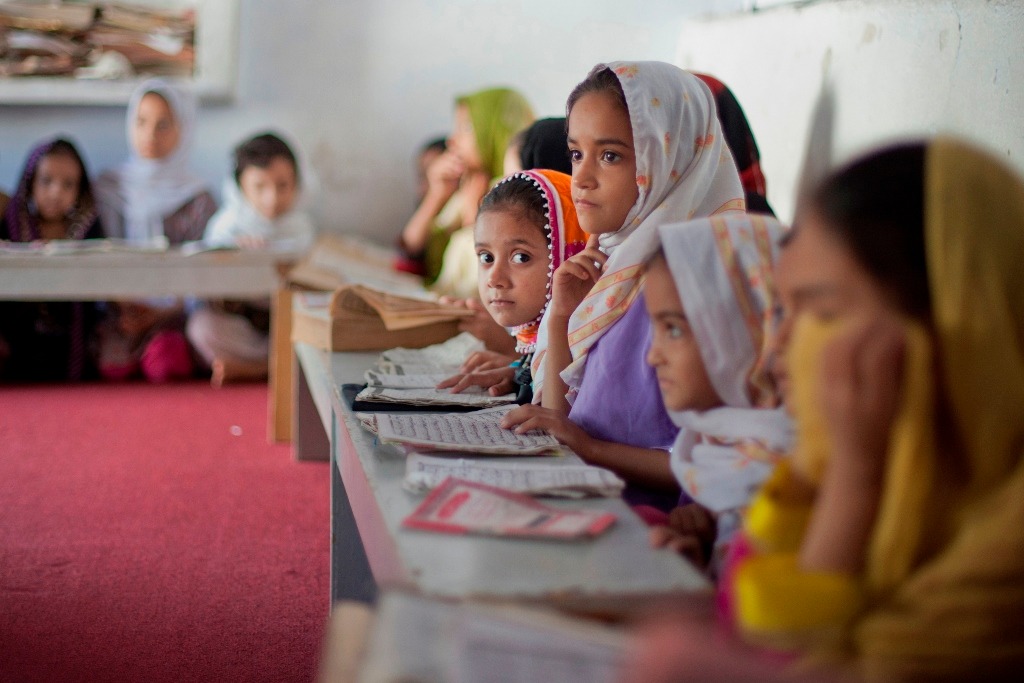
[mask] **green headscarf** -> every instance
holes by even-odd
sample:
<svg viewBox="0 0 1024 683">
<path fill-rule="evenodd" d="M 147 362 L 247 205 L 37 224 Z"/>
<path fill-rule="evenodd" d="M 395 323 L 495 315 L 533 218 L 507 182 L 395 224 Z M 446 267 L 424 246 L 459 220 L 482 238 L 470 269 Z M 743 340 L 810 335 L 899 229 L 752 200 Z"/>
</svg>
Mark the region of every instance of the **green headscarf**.
<svg viewBox="0 0 1024 683">
<path fill-rule="evenodd" d="M 529 104 L 523 96 L 514 90 L 506 88 L 492 88 L 456 98 L 456 104 L 468 107 L 483 168 L 493 179 L 503 176 L 503 162 L 505 153 L 510 140 L 516 133 L 530 125 L 535 117 Z"/>
</svg>

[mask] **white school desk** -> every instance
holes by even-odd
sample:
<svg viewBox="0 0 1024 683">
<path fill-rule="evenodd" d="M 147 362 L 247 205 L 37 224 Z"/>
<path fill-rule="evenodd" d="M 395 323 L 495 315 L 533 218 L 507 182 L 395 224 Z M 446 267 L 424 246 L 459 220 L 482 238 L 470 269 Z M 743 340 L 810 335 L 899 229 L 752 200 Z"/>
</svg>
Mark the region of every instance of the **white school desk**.
<svg viewBox="0 0 1024 683">
<path fill-rule="evenodd" d="M 225 250 L 187 254 L 175 248 L 159 252 L 121 251 L 56 254 L 0 252 L 0 300 L 43 301 L 97 301 L 169 296 L 212 298 L 255 298 L 268 297 L 282 291 L 283 271 L 296 259 L 294 254 L 260 250 Z M 280 431 L 282 393 L 276 390 L 277 385 L 290 388 L 291 380 L 286 371 L 291 353 L 287 339 L 290 328 L 290 309 L 278 313 L 279 299 L 291 304 L 290 294 L 273 296 L 271 309 L 272 333 L 268 404 L 268 439 L 273 442 Z M 278 356 L 284 356 L 284 363 L 278 361 Z"/>
<path fill-rule="evenodd" d="M 189 296 L 213 298 L 238 298 L 270 296 L 279 286 L 278 265 L 282 255 L 259 250 L 216 251 L 185 254 L 175 248 L 160 252 L 141 252 L 119 251 L 69 254 L 9 253 L 0 251 L 0 300 L 48 301 L 63 300 L 109 300 L 163 296 Z"/>
<path fill-rule="evenodd" d="M 646 525 L 619 498 L 551 502 L 559 507 L 601 509 L 615 513 L 618 521 L 608 532 L 592 540 L 571 543 L 533 540 L 451 535 L 402 529 L 399 524 L 423 498 L 401 488 L 406 461 L 395 447 L 379 445 L 374 436 L 363 429 L 341 398 L 340 384 L 358 382 L 379 353 L 329 353 L 302 343 L 293 344 L 298 365 L 295 413 L 295 445 L 299 459 L 318 459 L 326 454 L 331 458 L 331 603 L 342 600 L 374 601 L 378 587 L 398 586 L 439 598 L 474 598 L 503 601 L 538 602 L 585 609 L 616 609 L 651 598 L 707 592 L 709 584 L 697 570 L 671 551 L 650 549 Z"/>
</svg>

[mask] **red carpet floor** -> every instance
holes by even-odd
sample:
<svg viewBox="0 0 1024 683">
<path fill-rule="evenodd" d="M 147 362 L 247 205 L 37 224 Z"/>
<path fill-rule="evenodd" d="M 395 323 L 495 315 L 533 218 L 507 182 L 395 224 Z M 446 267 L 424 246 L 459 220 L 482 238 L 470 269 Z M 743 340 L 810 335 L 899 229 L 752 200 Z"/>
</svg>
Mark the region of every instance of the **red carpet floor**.
<svg viewBox="0 0 1024 683">
<path fill-rule="evenodd" d="M 266 445 L 266 385 L 232 386 L 217 390 L 198 382 L 173 386 L 60 386 L 0 388 L 0 681 L 312 681 L 328 611 L 329 472 L 327 463 L 295 463 L 286 447 Z"/>
</svg>

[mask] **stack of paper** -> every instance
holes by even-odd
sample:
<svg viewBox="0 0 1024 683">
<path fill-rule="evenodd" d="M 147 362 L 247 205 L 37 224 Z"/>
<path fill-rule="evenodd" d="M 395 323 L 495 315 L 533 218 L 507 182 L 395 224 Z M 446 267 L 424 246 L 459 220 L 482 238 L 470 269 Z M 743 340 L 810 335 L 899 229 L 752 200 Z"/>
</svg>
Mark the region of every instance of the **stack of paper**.
<svg viewBox="0 0 1024 683">
<path fill-rule="evenodd" d="M 433 389 L 437 384 L 451 376 L 447 373 L 427 374 L 407 374 L 403 372 L 395 373 L 387 373 L 377 370 L 369 370 L 364 375 L 364 379 L 368 388 L 374 387 L 390 389 Z"/>
<path fill-rule="evenodd" d="M 356 401 L 369 403 L 413 405 L 426 407 L 457 407 L 487 408 L 514 404 L 516 396 L 510 393 L 502 396 L 492 396 L 475 387 L 460 393 L 452 393 L 447 389 L 424 388 L 404 389 L 367 386 L 356 397 Z"/>
<path fill-rule="evenodd" d="M 377 363 L 378 369 L 381 373 L 394 374 L 454 374 L 470 354 L 484 349 L 483 343 L 469 333 L 463 332 L 441 343 L 417 349 L 403 348 L 394 348 L 382 352 Z"/>
<path fill-rule="evenodd" d="M 396 348 L 385 351 L 379 357 L 375 368 L 367 371 L 364 376 L 366 388 L 357 395 L 356 401 L 372 403 L 415 405 L 426 407 L 455 407 L 482 408 L 499 406 L 514 403 L 515 394 L 493 397 L 477 386 L 454 395 L 447 389 L 440 390 L 435 388 L 442 381 L 458 373 L 462 362 L 472 353 L 483 349 L 483 343 L 468 333 L 462 333 L 444 342 L 420 349 Z"/>
<path fill-rule="evenodd" d="M 465 602 L 454 603 L 385 590 L 380 600 L 359 680 L 364 681 L 502 681 L 506 683 L 533 683 L 537 681 L 559 681 L 563 683 L 611 683 L 622 678 L 627 641 L 625 630 L 569 616 L 547 609 Z"/>
<path fill-rule="evenodd" d="M 404 487 L 414 493 L 423 493 L 435 488 L 449 477 L 486 484 L 529 495 L 576 498 L 588 497 L 619 497 L 625 485 L 619 477 L 605 469 L 587 465 L 580 461 L 574 464 L 566 462 L 550 463 L 527 458 L 512 462 L 479 461 L 462 458 L 446 458 L 413 453 L 407 459 Z"/>
<path fill-rule="evenodd" d="M 539 432 L 519 434 L 500 426 L 501 418 L 516 406 L 504 406 L 470 413 L 378 413 L 376 420 L 378 437 L 383 442 L 403 445 L 413 450 L 427 450 L 470 453 L 480 455 L 539 455 L 560 453 L 562 449 L 558 441 L 552 436 Z"/>
</svg>

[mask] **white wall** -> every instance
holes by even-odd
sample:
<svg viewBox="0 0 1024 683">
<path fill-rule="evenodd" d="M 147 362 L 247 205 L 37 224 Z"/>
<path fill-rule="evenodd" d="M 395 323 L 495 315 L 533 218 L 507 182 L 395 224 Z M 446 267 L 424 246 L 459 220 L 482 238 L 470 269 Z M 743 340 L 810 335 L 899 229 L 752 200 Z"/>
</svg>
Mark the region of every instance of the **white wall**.
<svg viewBox="0 0 1024 683">
<path fill-rule="evenodd" d="M 973 140 L 1024 172 L 1024 4 L 1018 0 L 826 0 L 818 3 L 685 22 L 676 64 L 717 75 L 733 89 L 748 115 L 761 149 L 770 200 L 782 219 L 791 220 L 797 187 L 805 165 L 813 177 L 825 167 L 890 140 L 948 132 Z"/>
<path fill-rule="evenodd" d="M 304 0 L 243 0 L 240 19 L 238 96 L 227 106 L 206 106 L 201 109 L 194 168 L 219 189 L 233 144 L 251 133 L 271 126 L 288 132 L 311 161 L 323 185 L 321 207 L 326 229 L 354 231 L 390 242 L 413 209 L 412 155 L 421 141 L 448 130 L 453 96 L 489 85 L 509 85 L 524 91 L 539 115 L 560 115 L 569 91 L 597 61 L 620 59 L 674 59 L 683 20 L 702 12 L 738 9 L 744 0 L 646 0 L 642 4 L 610 0 L 380 0 L 371 2 Z M 117 163 L 127 155 L 122 108 L 0 105 L 0 188 L 12 189 L 27 150 L 37 141 L 60 132 L 71 134 L 79 143 L 94 173 Z"/>
</svg>

